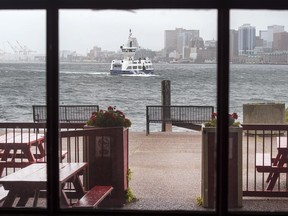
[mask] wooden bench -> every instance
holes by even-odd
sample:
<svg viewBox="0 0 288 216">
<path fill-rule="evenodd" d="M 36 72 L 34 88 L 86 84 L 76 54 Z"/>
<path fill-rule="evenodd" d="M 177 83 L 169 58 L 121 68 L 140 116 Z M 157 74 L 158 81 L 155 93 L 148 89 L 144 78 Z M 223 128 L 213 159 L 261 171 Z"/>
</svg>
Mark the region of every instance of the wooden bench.
<svg viewBox="0 0 288 216">
<path fill-rule="evenodd" d="M 93 188 L 88 191 L 87 192 L 78 202 L 73 205 L 73 207 L 78 208 L 95 208 L 110 194 L 113 189 L 113 187 L 111 186 L 94 186 Z"/>
</svg>

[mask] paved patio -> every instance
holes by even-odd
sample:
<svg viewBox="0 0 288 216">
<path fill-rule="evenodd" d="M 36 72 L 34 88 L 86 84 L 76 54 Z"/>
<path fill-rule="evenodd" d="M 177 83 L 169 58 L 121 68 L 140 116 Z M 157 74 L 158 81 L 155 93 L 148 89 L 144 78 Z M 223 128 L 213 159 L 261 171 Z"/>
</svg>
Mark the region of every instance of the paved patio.
<svg viewBox="0 0 288 216">
<path fill-rule="evenodd" d="M 124 209 L 157 210 L 188 210 L 205 211 L 210 210 L 197 205 L 196 198 L 201 196 L 201 132 L 153 132 L 147 137 L 144 132 L 130 132 L 130 153 L 129 160 L 130 167 L 133 173 L 130 185 L 138 201 L 125 206 Z M 288 198 L 263 198 L 243 197 L 243 207 L 231 210 L 242 211 L 288 211 Z"/>
</svg>

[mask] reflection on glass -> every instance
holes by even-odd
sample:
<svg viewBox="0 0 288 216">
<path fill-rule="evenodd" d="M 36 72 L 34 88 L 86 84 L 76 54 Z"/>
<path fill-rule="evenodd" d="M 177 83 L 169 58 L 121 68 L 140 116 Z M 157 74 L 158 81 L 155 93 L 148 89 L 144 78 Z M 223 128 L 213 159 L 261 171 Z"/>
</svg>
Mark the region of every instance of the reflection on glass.
<svg viewBox="0 0 288 216">
<path fill-rule="evenodd" d="M 229 161 L 229 167 L 233 167 L 233 170 L 239 170 L 238 176 L 230 176 L 230 181 L 236 189 L 230 190 L 230 194 L 240 194 L 234 200 L 236 204 L 241 195 L 241 187 L 243 191 L 242 205 L 238 204 L 237 209 L 259 211 L 287 211 L 283 206 L 285 200 L 279 197 L 287 195 L 287 186 L 286 182 L 287 178 L 286 162 L 279 158 L 286 158 L 286 154 L 284 149 L 287 149 L 286 131 L 285 120 L 287 97 L 287 93 L 286 83 L 284 78 L 288 69 L 287 53 L 288 47 L 288 39 L 287 26 L 284 20 L 286 20 L 288 15 L 287 11 L 265 11 L 231 10 L 230 43 L 230 105 L 229 110 L 238 114 L 238 119 L 243 125 L 239 128 L 230 128 L 232 138 L 232 130 L 238 130 L 241 136 L 238 135 L 238 144 L 234 141 L 230 143 L 229 151 L 229 156 L 234 154 L 236 156 Z M 273 197 L 267 200 L 266 196 Z M 232 210 L 236 206 L 230 206 Z M 241 163 L 241 155 L 243 159 Z"/>
<path fill-rule="evenodd" d="M 45 137 L 46 131 L 45 125 L 40 123 L 34 115 L 33 105 L 39 104 L 44 105 L 46 102 L 46 83 L 45 78 L 46 74 L 45 63 L 45 11 L 36 11 L 7 10 L 0 12 L 0 26 L 1 30 L 0 41 L 0 80 L 1 96 L 0 119 L 1 123 L 0 134 L 0 151 L 1 163 L 0 168 L 1 180 L 1 207 L 35 207 L 46 208 L 46 200 L 45 195 L 47 181 L 45 169 L 46 165 L 46 145 Z"/>
<path fill-rule="evenodd" d="M 110 132 L 111 128 L 96 128 L 92 134 L 90 127 L 79 134 L 65 133 L 65 140 L 62 135 L 62 147 L 68 149 L 68 159 L 72 162 L 88 161 L 88 169 L 83 178 L 83 186 L 88 193 L 83 196 L 89 197 L 97 190 L 97 186 L 105 185 L 113 187 L 111 195 L 106 193 L 110 188 L 104 188 L 103 199 L 99 207 L 108 208 L 158 210 L 206 210 L 202 205 L 201 185 L 204 181 L 201 177 L 201 146 L 202 142 L 201 125 L 210 120 L 216 106 L 216 66 L 217 40 L 216 11 L 176 10 L 95 11 L 83 10 L 60 10 L 60 105 L 99 105 L 99 109 L 105 110 L 110 106 L 123 111 L 132 123 L 128 133 L 125 128 L 120 132 Z M 80 196 L 80 201 L 76 199 L 77 206 L 95 205 L 97 198 L 88 204 Z M 162 81 L 171 81 L 170 89 L 161 90 Z M 149 132 L 146 128 L 146 105 L 149 113 Z M 165 102 L 160 99 L 164 97 L 163 92 L 167 92 Z M 90 119 L 91 113 L 87 113 L 86 119 Z M 161 133 L 162 127 L 167 132 Z M 151 16 L 156 18 L 151 22 Z M 170 107 L 163 107 L 164 103 Z M 123 205 L 130 201 L 130 205 Z M 89 139 L 84 138 L 89 134 Z"/>
</svg>

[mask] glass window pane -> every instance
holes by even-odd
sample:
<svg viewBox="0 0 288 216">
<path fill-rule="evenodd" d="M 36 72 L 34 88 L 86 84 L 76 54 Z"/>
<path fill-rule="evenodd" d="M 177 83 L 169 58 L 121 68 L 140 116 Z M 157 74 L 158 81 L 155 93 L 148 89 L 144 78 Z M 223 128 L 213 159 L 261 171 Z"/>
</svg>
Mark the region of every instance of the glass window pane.
<svg viewBox="0 0 288 216">
<path fill-rule="evenodd" d="M 230 127 L 229 169 L 233 170 L 234 174 L 229 174 L 231 186 L 230 194 L 235 205 L 230 207 L 230 209 L 241 206 L 241 208 L 235 208 L 245 211 L 264 211 L 268 212 L 281 211 L 288 211 L 285 206 L 286 200 L 280 197 L 286 197 L 287 193 L 287 169 L 285 168 L 287 164 L 285 152 L 287 154 L 287 131 L 283 125 L 286 123 L 285 119 L 287 99 L 286 74 L 288 69 L 287 62 L 288 40 L 287 25 L 286 21 L 288 17 L 287 11 L 255 10 L 231 10 L 230 43 L 230 105 L 229 109 L 231 114 L 235 112 L 238 116 L 237 121 L 244 125 L 239 130 L 238 138 L 234 136 Z M 240 194 L 243 188 L 243 200 L 240 200 L 235 194 Z M 230 115 L 230 121 L 234 120 Z"/>
<path fill-rule="evenodd" d="M 0 41 L 0 87 L 1 91 L 0 100 L 1 104 L 0 109 L 0 119 L 1 123 L 0 132 L 0 150 L 1 164 L 0 168 L 1 176 L 0 181 L 1 189 L 1 207 L 33 207 L 46 208 L 46 172 L 42 172 L 41 166 L 45 166 L 46 157 L 45 126 L 42 122 L 46 121 L 46 116 L 33 115 L 33 105 L 46 105 L 46 56 L 45 58 L 46 36 L 45 22 L 46 16 L 45 11 L 41 10 L 0 10 L 0 26 L 1 30 Z M 36 174 L 35 169 L 40 170 L 40 174 Z"/>
<path fill-rule="evenodd" d="M 209 170 L 214 175 L 202 177 L 202 141 L 201 124 L 209 121 L 216 105 L 216 92 L 217 14 L 215 10 L 152 10 L 118 11 L 110 10 L 101 11 L 79 10 L 60 10 L 60 106 L 71 106 L 98 105 L 100 110 L 106 110 L 110 105 L 121 111 L 131 120 L 132 124 L 128 131 L 124 130 L 116 137 L 117 132 L 110 132 L 108 120 L 101 124 L 101 113 L 97 113 L 89 122 L 98 128 L 93 131 L 80 128 L 78 132 L 61 133 L 61 145 L 68 150 L 68 161 L 73 162 L 89 161 L 88 168 L 82 181 L 86 190 L 94 191 L 95 186 L 103 185 L 114 186 L 111 195 L 106 197 L 101 207 L 140 210 L 207 210 L 208 204 L 203 208 L 203 195 L 206 203 L 210 201 L 214 208 L 215 198 L 215 188 L 203 183 L 209 178 L 209 183 L 213 186 L 215 182 L 215 149 L 210 149 L 210 159 L 205 162 L 205 166 L 212 165 Z M 87 112 L 79 111 L 77 115 L 83 117 L 81 128 L 91 116 L 91 110 Z M 210 195 L 204 195 L 200 189 L 209 186 Z M 146 108 L 149 113 L 149 136 L 146 122 Z M 127 191 L 132 202 L 124 206 Z M 211 140 L 215 145 L 215 125 Z M 131 179 L 127 180 L 127 175 L 131 175 Z"/>
</svg>

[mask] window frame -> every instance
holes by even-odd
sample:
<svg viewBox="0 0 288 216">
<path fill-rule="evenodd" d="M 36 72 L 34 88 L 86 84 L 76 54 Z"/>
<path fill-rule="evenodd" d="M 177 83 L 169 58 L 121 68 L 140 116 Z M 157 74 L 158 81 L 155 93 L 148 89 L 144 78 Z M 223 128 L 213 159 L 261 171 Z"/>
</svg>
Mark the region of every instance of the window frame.
<svg viewBox="0 0 288 216">
<path fill-rule="evenodd" d="M 0 210 L 7 215 L 11 215 L 21 211 L 22 214 L 32 215 L 36 214 L 47 215 L 53 214 L 64 215 L 88 215 L 89 211 L 72 211 L 60 209 L 59 188 L 53 186 L 58 185 L 59 180 L 58 153 L 58 140 L 59 136 L 58 131 L 59 127 L 58 122 L 59 81 L 59 10 L 64 9 L 172 9 L 216 9 L 218 14 L 217 27 L 218 31 L 217 70 L 217 111 L 218 115 L 217 128 L 217 143 L 219 143 L 217 150 L 217 166 L 216 207 L 215 211 L 208 211 L 171 212 L 169 211 L 153 212 L 153 215 L 171 214 L 175 215 L 179 214 L 200 215 L 223 215 L 229 214 L 254 215 L 258 213 L 252 212 L 228 212 L 227 200 L 228 170 L 228 128 L 229 90 L 229 13 L 230 9 L 265 9 L 288 10 L 288 1 L 282 0 L 170 0 L 164 3 L 162 0 L 138 0 L 136 5 L 135 1 L 127 0 L 115 2 L 114 0 L 99 1 L 95 0 L 0 0 L 0 10 L 11 9 L 41 9 L 46 10 L 46 53 L 47 57 L 46 64 L 46 74 L 47 120 L 47 141 L 56 145 L 48 145 L 48 151 L 54 154 L 48 154 L 48 182 L 47 209 L 14 209 Z M 133 212 L 100 210 L 93 213 L 93 215 L 103 214 L 108 215 L 119 215 L 152 214 L 148 211 L 139 211 Z M 275 215 L 270 212 L 261 212 L 261 215 Z M 57 88 L 54 87 L 57 82 Z"/>
</svg>

